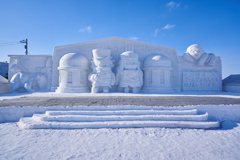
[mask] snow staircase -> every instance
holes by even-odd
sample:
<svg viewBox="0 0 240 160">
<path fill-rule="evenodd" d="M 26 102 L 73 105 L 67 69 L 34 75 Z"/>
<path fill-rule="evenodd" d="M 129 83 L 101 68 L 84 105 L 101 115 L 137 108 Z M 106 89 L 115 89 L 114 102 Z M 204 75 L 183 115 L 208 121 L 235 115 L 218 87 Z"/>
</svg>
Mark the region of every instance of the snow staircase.
<svg viewBox="0 0 240 160">
<path fill-rule="evenodd" d="M 60 111 L 46 111 L 45 114 L 35 114 L 31 117 L 25 117 L 21 118 L 17 124 L 20 128 L 31 129 L 73 129 L 96 128 L 136 128 L 155 127 L 178 128 L 196 128 L 200 129 L 219 128 L 219 122 L 214 121 L 208 121 L 208 113 L 198 114 L 196 109 L 187 109 L 171 107 L 163 107 L 123 106 L 112 106 L 108 107 L 100 106 L 98 107 L 78 107 L 69 109 L 65 109 Z"/>
</svg>

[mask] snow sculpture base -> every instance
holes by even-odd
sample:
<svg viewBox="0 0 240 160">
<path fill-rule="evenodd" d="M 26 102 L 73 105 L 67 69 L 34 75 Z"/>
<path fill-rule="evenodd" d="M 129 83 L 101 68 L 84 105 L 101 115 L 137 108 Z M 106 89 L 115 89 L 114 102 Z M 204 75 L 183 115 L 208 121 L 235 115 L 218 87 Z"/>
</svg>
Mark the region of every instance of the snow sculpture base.
<svg viewBox="0 0 240 160">
<path fill-rule="evenodd" d="M 216 60 L 214 65 L 210 67 L 208 66 L 203 66 L 199 67 L 193 63 L 186 62 L 182 57 L 178 57 L 181 63 L 181 83 L 182 85 L 181 90 L 184 92 L 200 92 L 204 91 L 211 92 L 221 92 L 222 90 L 222 84 L 221 65 L 221 61 L 219 57 L 216 57 Z"/>
<path fill-rule="evenodd" d="M 70 87 L 58 87 L 55 92 L 58 93 L 88 93 L 89 92 L 89 88 L 87 87 L 80 87 L 72 86 Z"/>
<path fill-rule="evenodd" d="M 171 88 L 167 87 L 169 88 L 157 87 L 143 87 L 142 91 L 140 92 L 145 93 L 174 93 L 175 91 Z"/>
<path fill-rule="evenodd" d="M 219 88 L 221 88 L 219 81 L 221 81 L 221 79 L 219 79 L 219 76 L 217 72 L 183 72 L 183 91 L 219 91 Z"/>
</svg>

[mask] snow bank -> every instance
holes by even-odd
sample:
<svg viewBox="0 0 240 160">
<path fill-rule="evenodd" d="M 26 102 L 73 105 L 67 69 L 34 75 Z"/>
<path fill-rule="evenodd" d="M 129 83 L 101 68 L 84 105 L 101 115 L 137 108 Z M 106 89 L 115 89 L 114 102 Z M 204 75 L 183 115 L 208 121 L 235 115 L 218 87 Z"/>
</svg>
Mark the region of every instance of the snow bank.
<svg viewBox="0 0 240 160">
<path fill-rule="evenodd" d="M 211 106 L 205 105 L 201 105 L 203 106 L 192 106 L 192 107 L 197 109 L 199 113 L 200 112 L 208 112 L 209 116 L 209 120 L 216 118 L 216 120 L 221 122 L 222 121 L 229 120 L 236 121 L 240 121 L 240 105 L 209 105 Z"/>
<path fill-rule="evenodd" d="M 42 114 L 46 112 L 44 111 L 51 110 L 60 110 L 73 109 L 90 108 L 87 106 L 83 107 L 71 106 L 62 106 L 46 107 L 42 107 L 32 106 L 30 107 L 4 107 L 0 108 L 0 123 L 7 122 L 18 122 L 21 117 L 30 117 L 34 115 L 32 114 Z M 236 121 L 240 121 L 240 105 L 200 105 L 198 106 L 192 106 L 176 107 L 172 107 L 170 108 L 183 109 L 197 109 L 199 113 L 203 113 L 208 112 L 209 116 L 209 120 L 219 121 L 230 120 Z M 107 107 L 112 107 L 114 106 L 97 106 L 102 108 Z M 124 106 L 115 106 L 115 107 L 119 107 L 124 108 Z M 155 108 L 157 106 L 145 106 L 148 107 L 153 107 Z M 138 106 L 130 106 L 133 107 L 133 108 Z M 160 108 L 164 108 L 166 107 L 162 107 Z"/>
<path fill-rule="evenodd" d="M 34 114 L 41 114 L 45 113 L 46 110 L 52 110 L 63 109 L 67 107 L 39 107 L 35 106 L 23 107 L 16 106 L 18 107 L 4 107 L 0 108 L 0 123 L 5 122 L 17 122 L 22 117 L 29 117 L 33 115 Z"/>
</svg>

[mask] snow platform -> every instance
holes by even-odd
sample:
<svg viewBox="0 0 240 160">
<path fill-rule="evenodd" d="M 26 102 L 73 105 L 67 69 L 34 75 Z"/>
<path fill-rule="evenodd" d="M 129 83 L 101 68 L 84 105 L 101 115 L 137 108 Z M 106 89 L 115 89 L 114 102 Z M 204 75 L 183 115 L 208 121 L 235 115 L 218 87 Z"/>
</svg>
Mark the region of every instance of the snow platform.
<svg viewBox="0 0 240 160">
<path fill-rule="evenodd" d="M 129 106 L 120 107 L 114 106 L 116 107 L 82 107 L 75 109 L 70 109 L 50 111 L 46 111 L 45 114 L 35 114 L 31 117 L 25 117 L 21 118 L 17 124 L 20 128 L 27 129 L 84 129 L 90 128 L 94 129 L 105 128 L 147 128 L 154 127 L 177 128 L 193 128 L 200 129 L 219 128 L 219 121 L 208 121 L 208 113 L 198 114 L 197 109 L 180 109 L 167 107 L 163 108 L 153 107 L 127 107 Z"/>
</svg>

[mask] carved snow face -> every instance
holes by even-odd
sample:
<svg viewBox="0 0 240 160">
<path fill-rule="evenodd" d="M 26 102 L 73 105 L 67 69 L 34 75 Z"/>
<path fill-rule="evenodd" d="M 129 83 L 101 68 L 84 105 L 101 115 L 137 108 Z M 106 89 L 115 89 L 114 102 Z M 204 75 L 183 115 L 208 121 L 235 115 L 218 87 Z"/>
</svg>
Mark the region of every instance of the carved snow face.
<svg viewBox="0 0 240 160">
<path fill-rule="evenodd" d="M 188 47 L 187 52 L 188 53 L 194 58 L 192 59 L 198 60 L 204 53 L 204 52 L 201 47 L 202 46 L 196 45 L 190 45 L 192 46 Z"/>
<path fill-rule="evenodd" d="M 94 58 L 93 60 L 94 64 L 98 67 L 111 67 L 111 62 L 109 57 L 106 58 L 101 60 L 99 60 Z"/>
<path fill-rule="evenodd" d="M 138 67 L 138 61 L 134 58 L 125 58 L 123 61 L 124 69 L 127 70 L 136 70 Z"/>
</svg>

